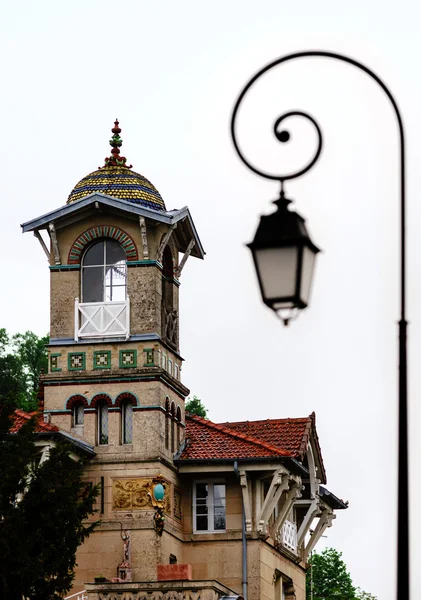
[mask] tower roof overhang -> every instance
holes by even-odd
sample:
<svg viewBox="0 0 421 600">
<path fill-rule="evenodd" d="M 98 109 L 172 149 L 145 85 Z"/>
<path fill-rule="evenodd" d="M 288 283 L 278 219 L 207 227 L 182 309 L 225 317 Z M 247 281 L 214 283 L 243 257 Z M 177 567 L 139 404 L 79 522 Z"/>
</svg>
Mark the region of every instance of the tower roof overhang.
<svg viewBox="0 0 421 600">
<path fill-rule="evenodd" d="M 176 239 L 179 250 L 185 253 L 191 240 L 195 242 L 190 255 L 203 260 L 205 252 L 200 240 L 188 207 L 169 211 L 155 210 L 127 202 L 128 201 L 98 193 L 94 193 L 84 198 L 61 207 L 21 225 L 23 233 L 30 232 L 38 232 L 44 229 L 48 231 L 49 224 L 53 222 L 55 229 L 60 229 L 94 214 L 101 210 L 123 215 L 127 218 L 138 220 L 141 216 L 147 221 L 157 224 L 161 223 L 171 226 L 178 225 L 173 234 Z"/>
</svg>

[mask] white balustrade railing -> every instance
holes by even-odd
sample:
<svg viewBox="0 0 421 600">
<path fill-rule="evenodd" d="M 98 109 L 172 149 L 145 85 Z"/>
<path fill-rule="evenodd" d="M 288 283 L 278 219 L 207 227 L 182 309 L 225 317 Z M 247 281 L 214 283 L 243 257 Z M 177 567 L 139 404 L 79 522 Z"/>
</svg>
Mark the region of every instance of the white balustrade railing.
<svg viewBox="0 0 421 600">
<path fill-rule="evenodd" d="M 279 532 L 278 537 L 278 542 L 286 548 L 292 552 L 297 553 L 297 527 L 295 523 L 288 520 L 286 520 L 283 525 Z"/>
<path fill-rule="evenodd" d="M 88 595 L 86 594 L 86 590 L 83 590 L 83 591 L 73 594 L 64 598 L 64 600 L 88 600 Z"/>
<path fill-rule="evenodd" d="M 121 337 L 128 338 L 130 333 L 130 303 L 128 297 L 126 301 L 104 302 L 80 303 L 77 297 L 75 300 L 75 340 L 88 338 Z"/>
</svg>

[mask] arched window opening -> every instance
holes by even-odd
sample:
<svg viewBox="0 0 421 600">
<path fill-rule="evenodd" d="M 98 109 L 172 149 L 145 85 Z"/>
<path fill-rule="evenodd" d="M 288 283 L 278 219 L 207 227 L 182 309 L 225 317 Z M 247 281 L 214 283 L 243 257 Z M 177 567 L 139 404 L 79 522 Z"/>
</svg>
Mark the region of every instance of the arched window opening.
<svg viewBox="0 0 421 600">
<path fill-rule="evenodd" d="M 178 316 L 177 311 L 174 307 L 174 269 L 173 256 L 170 247 L 167 245 L 164 250 L 163 255 L 162 299 L 162 312 L 163 334 L 164 339 L 173 346 L 176 347 L 177 343 Z"/>
<path fill-rule="evenodd" d="M 126 286 L 127 276 L 126 253 L 122 246 L 114 240 L 109 239 L 105 239 L 90 245 L 83 257 L 82 264 L 82 300 L 84 303 L 97 302 L 101 302 L 126 301 Z"/>
<path fill-rule="evenodd" d="M 77 403 L 73 405 L 72 410 L 72 427 L 81 426 L 84 424 L 84 405 L 81 403 Z"/>
<path fill-rule="evenodd" d="M 133 406 L 131 402 L 125 401 L 122 405 L 121 409 L 122 429 L 122 444 L 133 444 Z"/>
<path fill-rule="evenodd" d="M 174 453 L 175 451 L 175 436 L 174 438 L 175 430 L 174 432 L 175 426 L 175 405 L 173 401 L 171 404 L 171 452 Z"/>
<path fill-rule="evenodd" d="M 97 405 L 97 426 L 98 430 L 97 435 L 98 441 L 98 445 L 108 445 L 108 407 L 107 403 L 103 402 L 99 402 Z"/>
<path fill-rule="evenodd" d="M 177 450 L 179 450 L 181 441 L 181 410 L 179 406 L 177 406 L 176 418 L 177 422 Z"/>
<path fill-rule="evenodd" d="M 165 407 L 165 447 L 168 451 L 169 449 L 169 422 L 171 417 L 170 416 L 170 403 L 168 398 L 166 398 Z"/>
</svg>

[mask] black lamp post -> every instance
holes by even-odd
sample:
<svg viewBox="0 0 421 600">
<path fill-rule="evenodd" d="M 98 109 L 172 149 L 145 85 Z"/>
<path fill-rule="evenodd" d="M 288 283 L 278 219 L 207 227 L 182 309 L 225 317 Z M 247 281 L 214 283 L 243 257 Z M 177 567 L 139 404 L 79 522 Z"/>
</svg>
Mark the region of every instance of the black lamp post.
<svg viewBox="0 0 421 600">
<path fill-rule="evenodd" d="M 262 216 L 254 240 L 249 246 L 252 252 L 263 300 L 287 324 L 294 314 L 308 305 L 311 280 L 315 257 L 319 250 L 310 240 L 302 217 L 288 210 L 288 201 L 284 194 L 284 181 L 299 177 L 308 171 L 316 162 L 322 149 L 322 136 L 320 128 L 313 117 L 301 111 L 288 112 L 277 118 L 274 124 L 274 134 L 280 143 L 289 142 L 290 133 L 279 126 L 289 116 L 300 116 L 312 122 L 318 135 L 318 145 L 314 157 L 303 169 L 289 175 L 264 172 L 252 165 L 241 151 L 236 136 L 236 120 L 241 102 L 254 83 L 272 68 L 290 60 L 311 57 L 336 59 L 358 68 L 375 80 L 389 98 L 397 118 L 400 146 L 400 251 L 401 265 L 399 285 L 401 305 L 399 325 L 399 378 L 398 463 L 397 600 L 410 600 L 409 569 L 408 461 L 407 374 L 406 268 L 405 225 L 405 140 L 403 123 L 397 103 L 388 88 L 374 72 L 356 60 L 340 54 L 324 51 L 305 51 L 283 56 L 261 69 L 244 87 L 234 107 L 231 124 L 231 132 L 234 145 L 239 156 L 249 169 L 260 176 L 281 182 L 280 198 L 274 203 L 278 205 L 278 211 L 268 216 Z"/>
</svg>

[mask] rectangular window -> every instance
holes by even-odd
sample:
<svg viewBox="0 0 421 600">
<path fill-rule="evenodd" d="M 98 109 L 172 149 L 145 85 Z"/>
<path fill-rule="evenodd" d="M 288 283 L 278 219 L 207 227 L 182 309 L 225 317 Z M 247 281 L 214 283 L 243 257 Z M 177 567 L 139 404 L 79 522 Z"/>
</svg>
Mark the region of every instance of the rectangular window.
<svg viewBox="0 0 421 600">
<path fill-rule="evenodd" d="M 179 368 L 177 364 L 174 364 L 174 377 L 177 379 L 179 379 Z"/>
<path fill-rule="evenodd" d="M 167 358 L 165 354 L 162 354 L 162 368 L 166 370 L 167 368 Z"/>
<path fill-rule="evenodd" d="M 173 374 L 173 361 L 170 359 L 168 359 L 168 370 L 171 375 Z"/>
<path fill-rule="evenodd" d="M 203 532 L 212 532 L 225 531 L 226 527 L 226 489 L 225 484 L 219 483 L 207 483 L 197 482 L 194 486 L 193 510 L 194 516 L 194 531 L 198 533 Z"/>
</svg>

